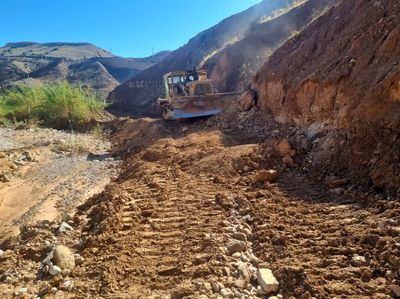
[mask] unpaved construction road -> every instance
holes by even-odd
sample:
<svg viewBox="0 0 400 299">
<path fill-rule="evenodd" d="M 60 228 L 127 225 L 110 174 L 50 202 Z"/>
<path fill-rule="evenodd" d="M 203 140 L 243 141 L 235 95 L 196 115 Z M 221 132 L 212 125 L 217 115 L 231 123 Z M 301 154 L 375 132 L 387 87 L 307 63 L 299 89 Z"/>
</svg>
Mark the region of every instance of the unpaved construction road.
<svg viewBox="0 0 400 299">
<path fill-rule="evenodd" d="M 400 203 L 396 200 L 380 200 L 368 194 L 350 191 L 340 179 L 332 183 L 338 185 L 330 189 L 305 174 L 297 162 L 299 153 L 283 139 L 266 136 L 262 143 L 243 132 L 222 131 L 205 121 L 170 123 L 149 119 L 119 121 L 115 123 L 116 132 L 112 137 L 114 154 L 122 156 L 124 161 L 119 177 L 105 188 L 101 194 L 94 196 L 81 205 L 69 222 L 73 229 L 60 234 L 59 221 L 39 222 L 24 229 L 19 237 L 8 240 L 3 246 L 4 251 L 0 257 L 0 293 L 6 298 L 14 296 L 57 298 L 268 298 L 274 295 L 285 298 L 392 298 L 399 281 L 400 251 Z M 59 243 L 69 247 L 75 259 L 75 268 L 52 276 L 42 262 Z M 273 291 L 267 294 L 256 277 L 258 269 L 271 269 L 280 286 L 272 286 Z M 270 174 L 269 170 L 277 170 L 278 176 L 276 180 Z"/>
</svg>

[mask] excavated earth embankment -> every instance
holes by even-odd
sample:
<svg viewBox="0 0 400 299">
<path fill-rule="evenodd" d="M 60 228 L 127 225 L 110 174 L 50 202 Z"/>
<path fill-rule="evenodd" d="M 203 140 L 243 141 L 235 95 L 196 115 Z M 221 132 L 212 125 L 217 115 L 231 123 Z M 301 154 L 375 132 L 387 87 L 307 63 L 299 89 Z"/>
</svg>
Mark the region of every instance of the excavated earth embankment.
<svg viewBox="0 0 400 299">
<path fill-rule="evenodd" d="M 316 20 L 297 36 L 291 39 L 275 52 L 255 77 L 253 87 L 257 92 L 259 107 L 274 114 L 277 121 L 309 127 L 315 134 L 315 139 L 319 139 L 320 148 L 315 150 L 325 153 L 316 169 L 326 168 L 326 172 L 340 172 L 359 181 L 363 181 L 366 186 L 373 186 L 392 194 L 399 194 L 400 172 L 398 150 L 400 145 L 399 130 L 400 70 L 399 66 L 400 48 L 400 6 L 397 0 L 374 1 L 352 0 L 343 2 Z"/>
</svg>

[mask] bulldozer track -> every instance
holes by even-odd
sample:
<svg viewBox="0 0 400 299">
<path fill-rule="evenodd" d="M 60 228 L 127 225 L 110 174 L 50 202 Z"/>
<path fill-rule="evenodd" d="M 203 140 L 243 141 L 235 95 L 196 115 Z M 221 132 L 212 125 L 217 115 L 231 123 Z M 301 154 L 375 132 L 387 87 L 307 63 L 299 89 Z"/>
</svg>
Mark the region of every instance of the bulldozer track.
<svg viewBox="0 0 400 299">
<path fill-rule="evenodd" d="M 129 238 L 133 230 L 136 234 L 138 243 L 128 262 L 130 266 L 129 272 L 142 273 L 140 277 L 133 280 L 132 290 L 142 289 L 143 294 L 149 295 L 168 290 L 184 288 L 193 284 L 193 278 L 210 275 L 210 269 L 202 269 L 202 264 L 194 261 L 197 255 L 210 254 L 210 258 L 216 251 L 217 243 L 205 241 L 206 236 L 221 234 L 221 229 L 218 221 L 226 218 L 223 212 L 215 203 L 215 194 L 219 190 L 210 184 L 210 178 L 205 176 L 201 177 L 192 176 L 186 179 L 183 187 L 181 182 L 159 174 L 150 184 L 139 181 L 131 181 L 126 189 L 132 200 L 124 204 L 120 217 L 123 222 L 123 227 L 118 233 L 121 242 Z M 142 216 L 139 225 L 135 224 L 134 216 L 137 212 L 138 208 Z M 143 270 L 149 279 L 149 285 L 143 286 Z M 155 182 L 158 188 L 151 187 Z"/>
</svg>

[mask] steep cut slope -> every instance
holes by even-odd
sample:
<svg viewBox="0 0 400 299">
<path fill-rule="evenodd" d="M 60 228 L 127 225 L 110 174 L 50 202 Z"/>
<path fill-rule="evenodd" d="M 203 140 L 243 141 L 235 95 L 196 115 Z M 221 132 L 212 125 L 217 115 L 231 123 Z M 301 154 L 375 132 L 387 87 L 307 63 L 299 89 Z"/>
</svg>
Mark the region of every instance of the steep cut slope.
<svg viewBox="0 0 400 299">
<path fill-rule="evenodd" d="M 110 95 L 108 100 L 113 103 L 112 109 L 140 113 L 151 114 L 155 112 L 152 106 L 154 99 L 163 94 L 162 76 L 167 72 L 179 70 L 184 70 L 190 68 L 194 65 L 199 65 L 228 46 L 244 38 L 253 24 L 261 19 L 274 15 L 279 9 L 283 9 L 301 1 L 295 0 L 265 0 L 259 4 L 254 6 L 243 12 L 228 18 L 224 20 L 215 26 L 199 34 L 182 47 L 169 55 L 165 60 L 135 77 L 124 84 L 116 88 Z"/>
<path fill-rule="evenodd" d="M 34 78 L 36 83 L 50 83 L 62 80 L 68 80 L 76 84 L 86 85 L 92 87 L 102 98 L 106 98 L 115 87 L 144 70 L 163 60 L 170 53 L 167 51 L 161 52 L 146 58 L 124 58 L 115 56 L 108 52 L 91 44 L 85 43 L 51 43 L 43 44 L 27 42 L 21 42 L 19 43 L 10 43 L 0 49 L 0 85 L 17 84 L 29 85 L 32 80 L 26 80 Z"/>
<path fill-rule="evenodd" d="M 324 136 L 321 132 L 331 130 L 323 139 L 320 149 L 331 150 L 333 154 L 320 163 L 330 164 L 327 171 L 340 170 L 358 176 L 367 183 L 385 189 L 399 192 L 400 180 L 400 171 L 398 151 L 400 147 L 400 22 L 400 6 L 397 0 L 374 1 L 358 0 L 346 0 L 313 23 L 299 35 L 290 40 L 273 55 L 256 76 L 253 84 L 258 94 L 258 105 L 274 114 L 277 120 L 320 128 L 319 137 Z M 337 165 L 334 161 L 341 161 Z"/>
<path fill-rule="evenodd" d="M 331 0 L 309 0 L 294 7 L 288 12 L 270 20 L 256 24 L 250 29 L 248 35 L 240 41 L 228 47 L 223 51 L 205 63 L 205 68 L 210 71 L 212 79 L 219 82 L 218 87 L 219 91 L 241 91 L 248 86 L 257 70 L 263 65 L 270 55 L 290 37 L 299 33 L 310 22 L 332 6 L 337 1 Z"/>
</svg>

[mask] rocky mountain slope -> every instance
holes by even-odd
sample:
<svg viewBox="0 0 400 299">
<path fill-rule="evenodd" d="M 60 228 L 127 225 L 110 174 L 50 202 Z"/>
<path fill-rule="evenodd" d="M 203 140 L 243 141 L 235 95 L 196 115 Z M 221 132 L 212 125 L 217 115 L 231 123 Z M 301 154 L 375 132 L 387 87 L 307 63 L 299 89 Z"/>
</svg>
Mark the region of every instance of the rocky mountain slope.
<svg viewBox="0 0 400 299">
<path fill-rule="evenodd" d="M 108 100 L 113 103 L 112 109 L 117 110 L 130 111 L 136 113 L 154 114 L 154 110 L 152 106 L 155 98 L 163 94 L 162 76 L 169 71 L 182 70 L 190 68 L 194 65 L 203 65 L 206 61 L 219 53 L 229 46 L 236 43 L 246 37 L 256 23 L 262 22 L 285 12 L 291 7 L 305 1 L 293 0 L 286 1 L 278 0 L 269 1 L 265 0 L 259 4 L 252 7 L 245 11 L 224 20 L 215 26 L 199 34 L 192 39 L 185 45 L 172 53 L 164 60 L 160 63 L 152 67 L 118 87 L 109 95 Z"/>
<path fill-rule="evenodd" d="M 218 82 L 218 90 L 222 92 L 233 91 L 242 91 L 250 84 L 253 77 L 257 70 L 262 66 L 272 53 L 288 39 L 298 34 L 307 25 L 314 19 L 318 17 L 330 8 L 338 1 L 334 0 L 310 0 L 298 4 L 285 13 L 275 18 L 269 19 L 253 25 L 248 32 L 245 38 L 227 47 L 222 51 L 207 61 L 204 66 L 209 72 L 212 79 Z"/>
<path fill-rule="evenodd" d="M 170 53 L 168 52 L 161 52 L 153 56 L 146 58 L 124 58 L 115 56 L 111 53 L 88 43 L 49 43 L 43 44 L 27 42 L 22 42 L 18 43 L 9 43 L 0 49 L 0 85 L 4 86 L 10 84 L 36 84 L 49 83 L 62 80 L 67 80 L 72 83 L 89 86 L 93 88 L 103 98 L 107 97 L 108 93 L 120 84 L 126 81 L 133 76 L 161 61 Z"/>
<path fill-rule="evenodd" d="M 326 172 L 341 172 L 350 177 L 356 177 L 367 185 L 372 185 L 387 191 L 398 192 L 400 172 L 398 150 L 400 146 L 400 112 L 400 24 L 400 6 L 397 0 L 374 1 L 353 0 L 344 2 L 314 22 L 307 28 L 276 51 L 255 77 L 253 87 L 258 92 L 258 105 L 265 110 L 272 112 L 277 120 L 310 127 L 310 132 L 320 141 L 318 148 L 323 155 L 319 169 L 326 167 Z"/>
</svg>

